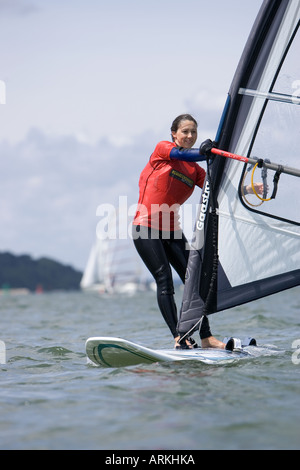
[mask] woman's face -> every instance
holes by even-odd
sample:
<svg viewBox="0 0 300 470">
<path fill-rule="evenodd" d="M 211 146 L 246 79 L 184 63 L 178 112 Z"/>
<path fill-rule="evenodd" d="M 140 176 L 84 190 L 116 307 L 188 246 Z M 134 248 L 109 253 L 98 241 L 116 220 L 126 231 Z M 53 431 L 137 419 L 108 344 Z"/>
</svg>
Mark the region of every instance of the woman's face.
<svg viewBox="0 0 300 470">
<path fill-rule="evenodd" d="M 192 121 L 186 120 L 180 122 L 178 129 L 176 132 L 172 132 L 173 139 L 176 144 L 178 147 L 182 147 L 188 149 L 193 147 L 196 142 L 197 138 L 197 128 L 196 124 Z"/>
</svg>

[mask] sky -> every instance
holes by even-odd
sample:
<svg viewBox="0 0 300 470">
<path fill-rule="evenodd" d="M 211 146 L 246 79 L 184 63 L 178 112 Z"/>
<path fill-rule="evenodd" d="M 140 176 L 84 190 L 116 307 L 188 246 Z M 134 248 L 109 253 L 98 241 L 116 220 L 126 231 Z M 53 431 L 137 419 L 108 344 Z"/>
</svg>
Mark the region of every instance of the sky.
<svg viewBox="0 0 300 470">
<path fill-rule="evenodd" d="M 96 234 L 101 208 L 105 203 L 117 207 L 121 198 L 126 197 L 128 208 L 137 203 L 139 175 L 158 141 L 169 140 L 171 123 L 178 114 L 190 112 L 199 122 L 199 145 L 205 138 L 214 138 L 233 76 L 262 0 L 184 0 L 109 0 L 0 0 L 0 127 L 0 215 L 1 219 L 0 252 L 9 251 L 15 254 L 28 254 L 35 258 L 46 256 L 83 271 Z"/>
</svg>

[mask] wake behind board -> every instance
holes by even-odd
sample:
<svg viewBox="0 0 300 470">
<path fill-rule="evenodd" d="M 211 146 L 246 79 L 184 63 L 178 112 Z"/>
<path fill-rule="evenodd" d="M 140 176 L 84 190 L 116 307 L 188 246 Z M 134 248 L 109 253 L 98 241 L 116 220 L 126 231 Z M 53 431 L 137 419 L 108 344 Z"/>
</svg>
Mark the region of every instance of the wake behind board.
<svg viewBox="0 0 300 470">
<path fill-rule="evenodd" d="M 164 349 L 158 350 L 151 349 L 120 338 L 108 337 L 91 337 L 86 342 L 86 352 L 89 359 L 95 364 L 107 367 L 123 367 L 141 364 L 149 364 L 159 362 L 190 361 L 198 361 L 209 364 L 232 361 L 250 356 L 249 352 L 244 348 L 237 350 L 231 351 L 220 349 L 203 349 L 201 348 L 189 350 Z"/>
</svg>

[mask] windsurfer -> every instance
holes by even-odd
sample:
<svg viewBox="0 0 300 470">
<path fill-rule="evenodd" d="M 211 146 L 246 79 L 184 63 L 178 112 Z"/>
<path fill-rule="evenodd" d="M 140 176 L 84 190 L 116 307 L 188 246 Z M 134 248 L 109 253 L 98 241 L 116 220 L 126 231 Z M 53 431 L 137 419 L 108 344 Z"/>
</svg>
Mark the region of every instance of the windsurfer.
<svg viewBox="0 0 300 470">
<path fill-rule="evenodd" d="M 191 338 L 187 338 L 184 345 L 179 343 L 180 337 L 177 331 L 177 310 L 174 298 L 174 288 L 171 265 L 175 270 L 184 284 L 189 252 L 188 243 L 179 223 L 179 208 L 192 194 L 195 186 L 203 187 L 206 173 L 196 162 L 206 160 L 206 156 L 200 154 L 199 149 L 192 149 L 197 139 L 197 122 L 190 114 L 177 116 L 171 127 L 172 142 L 163 141 L 158 143 L 148 163 L 140 175 L 139 186 L 139 201 L 133 224 L 133 238 L 136 249 L 155 280 L 157 287 L 157 299 L 160 310 L 175 340 L 175 348 L 189 349 L 197 346 Z M 225 348 L 224 344 L 212 335 L 207 317 L 205 317 L 200 330 L 201 346 L 205 348 Z"/>
</svg>

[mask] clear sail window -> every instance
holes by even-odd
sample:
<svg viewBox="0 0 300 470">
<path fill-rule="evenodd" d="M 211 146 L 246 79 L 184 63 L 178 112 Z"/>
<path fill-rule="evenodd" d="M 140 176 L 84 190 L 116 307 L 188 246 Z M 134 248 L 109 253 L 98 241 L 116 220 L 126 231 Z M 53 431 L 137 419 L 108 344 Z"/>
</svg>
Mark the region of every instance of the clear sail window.
<svg viewBox="0 0 300 470">
<path fill-rule="evenodd" d="M 271 94 L 263 90 L 251 91 L 246 89 L 244 94 L 251 93 L 261 99 L 269 98 L 251 153 L 251 158 L 268 159 L 272 162 L 294 168 L 300 168 L 300 63 L 299 59 L 300 41 L 299 28 L 297 35 L 286 57 Z M 253 174 L 253 167 L 247 167 L 241 183 L 243 189 L 252 187 L 252 184 L 261 183 L 266 176 L 267 180 L 268 192 L 261 195 L 261 199 L 254 194 L 250 194 L 246 191 L 242 191 L 244 202 L 248 207 L 266 214 L 300 224 L 300 211 L 295 212 L 295 200 L 299 200 L 300 184 L 299 177 L 281 174 L 275 199 L 269 200 L 273 192 L 273 180 L 275 172 L 271 170 L 267 170 L 267 175 L 262 174 L 262 170 L 256 168 Z"/>
</svg>

